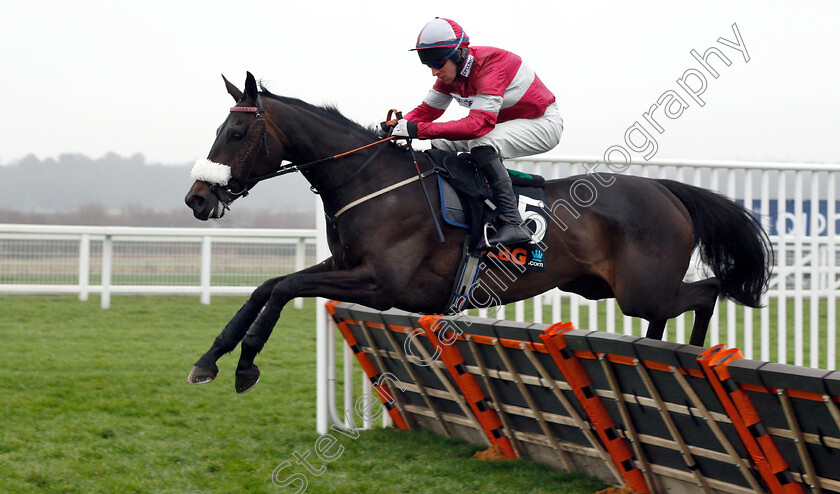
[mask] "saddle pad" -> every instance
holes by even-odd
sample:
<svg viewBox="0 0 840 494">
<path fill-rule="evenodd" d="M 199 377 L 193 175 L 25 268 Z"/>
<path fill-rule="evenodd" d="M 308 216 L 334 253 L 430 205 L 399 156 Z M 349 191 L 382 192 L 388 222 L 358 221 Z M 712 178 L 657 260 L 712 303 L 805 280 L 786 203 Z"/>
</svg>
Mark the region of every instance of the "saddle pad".
<svg viewBox="0 0 840 494">
<path fill-rule="evenodd" d="M 533 232 L 540 244 L 547 230 L 549 216 L 544 189 L 539 187 L 521 187 L 513 186 L 519 206 L 520 213 L 527 227 Z M 497 251 L 486 251 L 483 256 L 491 259 L 491 262 L 499 263 L 521 269 L 537 271 L 544 271 L 543 250 L 532 241 L 531 243 L 512 246 L 507 250 Z M 438 174 L 438 179 L 442 209 L 442 215 L 445 222 L 453 226 L 470 230 L 469 216 L 464 210 L 462 200 L 466 200 L 446 181 Z"/>
<path fill-rule="evenodd" d="M 541 247 L 550 222 L 549 207 L 546 203 L 547 197 L 543 187 L 521 187 L 514 185 L 514 190 L 520 214 L 525 226 L 532 232 L 533 240 L 528 243 L 509 246 L 503 249 L 490 251 L 485 251 L 485 258 L 492 262 L 496 262 L 510 266 L 522 272 L 529 271 L 536 271 L 541 272 L 545 271 L 545 265 L 543 261 L 544 253 Z"/>
<path fill-rule="evenodd" d="M 445 222 L 453 226 L 462 228 L 469 229 L 468 219 L 458 194 L 454 188 L 438 174 L 437 176 L 440 193 L 440 197 L 442 210 L 442 215 Z"/>
<path fill-rule="evenodd" d="M 469 229 L 469 220 L 462 201 L 467 200 L 439 174 L 438 180 L 443 217 L 446 222 L 453 226 Z M 548 213 L 545 206 L 546 195 L 543 188 L 537 187 L 528 187 L 514 186 L 513 188 L 519 205 L 520 215 L 525 208 L 526 214 L 522 219 L 526 221 L 536 213 L 548 220 Z M 537 228 L 536 233 L 541 233 Z"/>
</svg>

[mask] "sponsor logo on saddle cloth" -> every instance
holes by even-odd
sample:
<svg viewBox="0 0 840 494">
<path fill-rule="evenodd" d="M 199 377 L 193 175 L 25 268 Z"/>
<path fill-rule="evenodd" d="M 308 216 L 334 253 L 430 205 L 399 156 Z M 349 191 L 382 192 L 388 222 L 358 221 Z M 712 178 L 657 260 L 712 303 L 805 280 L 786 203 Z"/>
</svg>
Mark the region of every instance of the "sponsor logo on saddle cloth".
<svg viewBox="0 0 840 494">
<path fill-rule="evenodd" d="M 548 221 L 547 207 L 543 201 L 524 195 L 523 190 L 518 190 L 518 209 L 523 222 L 523 226 L 531 232 L 532 240 L 527 244 L 515 245 L 492 251 L 485 251 L 485 256 L 495 262 L 512 267 L 521 272 L 530 271 L 545 271 L 545 266 L 543 260 L 544 252 L 541 246 L 547 231 Z M 526 188 L 531 189 L 539 195 L 543 189 Z"/>
</svg>

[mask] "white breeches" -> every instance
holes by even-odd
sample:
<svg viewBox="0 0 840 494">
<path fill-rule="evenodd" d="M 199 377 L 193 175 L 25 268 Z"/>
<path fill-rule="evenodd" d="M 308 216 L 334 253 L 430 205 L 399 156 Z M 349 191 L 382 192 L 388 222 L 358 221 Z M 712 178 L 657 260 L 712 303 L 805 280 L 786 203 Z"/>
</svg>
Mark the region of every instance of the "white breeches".
<svg viewBox="0 0 840 494">
<path fill-rule="evenodd" d="M 554 148 L 559 142 L 563 129 L 563 123 L 555 102 L 547 107 L 545 114 L 541 117 L 533 119 L 517 119 L 499 123 L 488 133 L 476 139 L 453 141 L 442 139 L 432 139 L 432 144 L 435 148 L 456 152 L 467 152 L 475 146 L 490 145 L 496 149 L 502 159 L 506 159 L 533 155 L 546 152 Z"/>
</svg>

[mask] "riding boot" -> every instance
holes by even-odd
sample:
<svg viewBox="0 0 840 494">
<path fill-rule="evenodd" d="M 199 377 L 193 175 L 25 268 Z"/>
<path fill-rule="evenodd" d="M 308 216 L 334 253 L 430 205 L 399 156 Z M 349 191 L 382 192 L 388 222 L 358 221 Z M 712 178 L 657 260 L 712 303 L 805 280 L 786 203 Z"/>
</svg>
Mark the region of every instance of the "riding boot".
<svg viewBox="0 0 840 494">
<path fill-rule="evenodd" d="M 491 146 L 484 145 L 472 148 L 470 152 L 477 169 L 485 176 L 489 183 L 493 195 L 491 200 L 500 210 L 495 233 L 487 236 L 486 243 L 482 248 L 499 245 L 509 245 L 531 241 L 531 233 L 524 225 L 518 211 L 516 197 L 514 193 L 510 176 L 496 150 Z"/>
</svg>

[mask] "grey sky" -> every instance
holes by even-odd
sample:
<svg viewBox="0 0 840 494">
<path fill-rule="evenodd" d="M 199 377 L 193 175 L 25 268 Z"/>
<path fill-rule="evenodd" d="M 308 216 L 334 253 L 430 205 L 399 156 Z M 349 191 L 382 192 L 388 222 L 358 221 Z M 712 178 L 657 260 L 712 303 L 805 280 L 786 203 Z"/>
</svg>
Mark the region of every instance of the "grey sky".
<svg viewBox="0 0 840 494">
<path fill-rule="evenodd" d="M 433 82 L 429 70 L 420 65 L 411 48 L 421 27 L 435 16 L 451 17 L 462 25 L 474 44 L 499 46 L 520 54 L 556 95 L 566 125 L 561 143 L 551 155 L 602 155 L 612 144 L 623 144 L 625 130 L 637 121 L 646 126 L 643 115 L 666 90 L 680 91 L 677 81 L 687 69 L 701 67 L 689 52 L 716 46 L 733 62 L 728 67 L 713 59 L 720 78 L 708 78 L 702 107 L 692 100 L 679 118 L 657 117 L 665 133 L 656 134 L 657 158 L 673 158 L 840 162 L 840 95 L 837 91 L 840 3 L 825 1 L 781 2 L 529 2 L 525 1 L 439 2 L 333 2 L 107 1 L 81 0 L 72 2 L 0 0 L 0 163 L 7 164 L 32 153 L 41 158 L 79 152 L 96 158 L 110 151 L 126 156 L 141 152 L 149 162 L 180 164 L 205 156 L 232 100 L 225 92 L 220 73 L 241 87 L 248 69 L 274 92 L 316 103 L 334 103 L 351 119 L 367 124 L 383 119 L 388 108 L 409 110 L 419 103 Z M 736 22 L 751 60 L 716 41 L 721 37 L 735 41 L 732 24 Z M 453 106 L 447 117 L 456 118 L 464 113 Z"/>
</svg>

